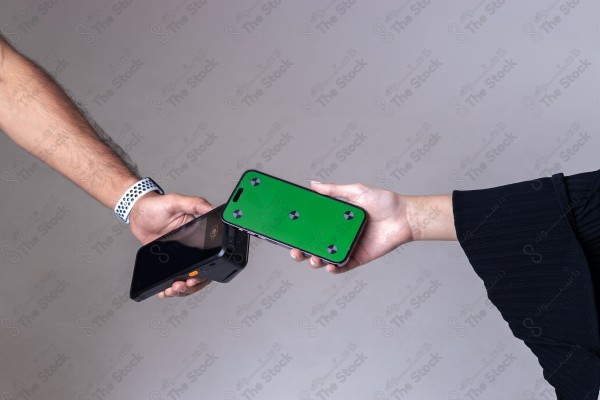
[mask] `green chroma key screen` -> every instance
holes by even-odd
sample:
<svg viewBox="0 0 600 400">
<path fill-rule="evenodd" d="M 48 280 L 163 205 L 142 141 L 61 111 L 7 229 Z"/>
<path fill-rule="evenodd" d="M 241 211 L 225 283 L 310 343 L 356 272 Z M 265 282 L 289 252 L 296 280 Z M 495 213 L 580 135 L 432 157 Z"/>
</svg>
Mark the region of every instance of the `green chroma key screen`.
<svg viewBox="0 0 600 400">
<path fill-rule="evenodd" d="M 294 184 L 255 170 L 248 170 L 243 175 L 233 192 L 222 215 L 224 222 L 247 230 L 290 247 L 294 247 L 333 263 L 340 264 L 345 262 L 366 220 L 366 213 L 362 208 L 339 200 L 328 197 Z"/>
</svg>

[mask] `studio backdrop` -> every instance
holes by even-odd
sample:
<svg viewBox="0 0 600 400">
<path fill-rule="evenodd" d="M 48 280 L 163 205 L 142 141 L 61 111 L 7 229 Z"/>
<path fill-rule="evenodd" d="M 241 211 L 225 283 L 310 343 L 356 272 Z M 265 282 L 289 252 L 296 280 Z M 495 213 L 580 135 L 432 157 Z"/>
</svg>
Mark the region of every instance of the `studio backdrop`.
<svg viewBox="0 0 600 400">
<path fill-rule="evenodd" d="M 599 87 L 598 19 L 600 3 L 589 1 L 355 1 L 207 0 L 147 1 L 3 0 L 0 9 L 1 32 L 17 49 L 43 66 L 69 93 L 83 111 L 126 151 L 144 176 L 151 176 L 168 192 L 203 196 L 215 205 L 225 203 L 243 171 L 254 168 L 305 186 L 311 180 L 340 183 L 360 182 L 406 194 L 440 194 L 460 190 L 485 188 L 564 172 L 570 174 L 598 169 Z M 138 242 L 114 214 L 2 134 L 0 149 L 1 190 L 0 223 L 0 398 L 5 399 L 145 399 L 152 400 L 213 399 L 233 400 L 284 399 L 316 400 L 337 399 L 555 399 L 535 356 L 516 338 L 488 298 L 482 282 L 472 270 L 458 242 L 411 243 L 366 266 L 338 276 L 292 261 L 287 250 L 252 237 L 248 267 L 228 284 L 213 283 L 192 297 L 130 301 L 129 288 Z"/>
</svg>

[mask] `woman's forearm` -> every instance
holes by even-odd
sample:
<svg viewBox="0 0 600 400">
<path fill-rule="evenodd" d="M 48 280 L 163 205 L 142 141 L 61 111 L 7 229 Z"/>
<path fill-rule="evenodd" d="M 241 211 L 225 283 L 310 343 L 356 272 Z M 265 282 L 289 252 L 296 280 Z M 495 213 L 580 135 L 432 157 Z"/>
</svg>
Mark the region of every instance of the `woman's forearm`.
<svg viewBox="0 0 600 400">
<path fill-rule="evenodd" d="M 406 208 L 407 220 L 412 232 L 413 240 L 457 240 L 453 214 L 452 195 L 430 195 L 426 196 L 403 196 L 406 200 Z"/>
</svg>

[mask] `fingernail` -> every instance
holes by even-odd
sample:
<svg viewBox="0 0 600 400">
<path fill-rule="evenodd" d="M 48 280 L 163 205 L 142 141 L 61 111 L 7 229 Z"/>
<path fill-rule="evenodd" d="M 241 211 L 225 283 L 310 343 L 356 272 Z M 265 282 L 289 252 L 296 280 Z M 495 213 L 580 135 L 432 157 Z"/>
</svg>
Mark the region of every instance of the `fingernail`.
<svg viewBox="0 0 600 400">
<path fill-rule="evenodd" d="M 297 255 L 295 253 L 291 253 L 291 257 L 295 260 L 297 260 Z"/>
<path fill-rule="evenodd" d="M 311 180 L 311 184 L 321 184 L 321 182 L 313 180 Z"/>
<path fill-rule="evenodd" d="M 311 258 L 310 257 L 310 261 L 309 261 L 312 266 L 316 266 L 316 265 L 315 261 Z"/>
<path fill-rule="evenodd" d="M 190 286 L 193 286 L 198 284 L 199 283 L 198 279 L 191 279 L 188 281 Z"/>
</svg>

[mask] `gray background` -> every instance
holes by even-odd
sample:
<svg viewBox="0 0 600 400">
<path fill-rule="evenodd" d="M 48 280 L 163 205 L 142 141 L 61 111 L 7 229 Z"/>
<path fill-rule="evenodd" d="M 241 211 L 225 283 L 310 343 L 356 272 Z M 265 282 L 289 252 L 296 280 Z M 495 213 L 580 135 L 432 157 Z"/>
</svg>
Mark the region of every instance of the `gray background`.
<svg viewBox="0 0 600 400">
<path fill-rule="evenodd" d="M 44 66 L 131 156 L 143 173 L 156 179 L 167 191 L 204 196 L 216 205 L 225 201 L 243 169 L 257 168 L 305 185 L 309 179 L 341 183 L 362 182 L 409 194 L 448 193 L 455 189 L 483 188 L 561 172 L 568 174 L 597 169 L 598 89 L 598 2 L 552 1 L 296 1 L 120 1 L 2 0 L 0 20 L 2 31 L 20 50 Z M 0 284 L 0 398 L 4 399 L 228 399 L 476 399 L 554 399 L 535 357 L 511 333 L 455 242 L 412 243 L 350 274 L 335 276 L 292 262 L 286 250 L 253 239 L 249 266 L 229 284 L 214 284 L 190 298 L 161 300 L 154 298 L 139 304 L 127 299 L 137 241 L 114 215 L 76 187 L 1 135 Z"/>
</svg>

